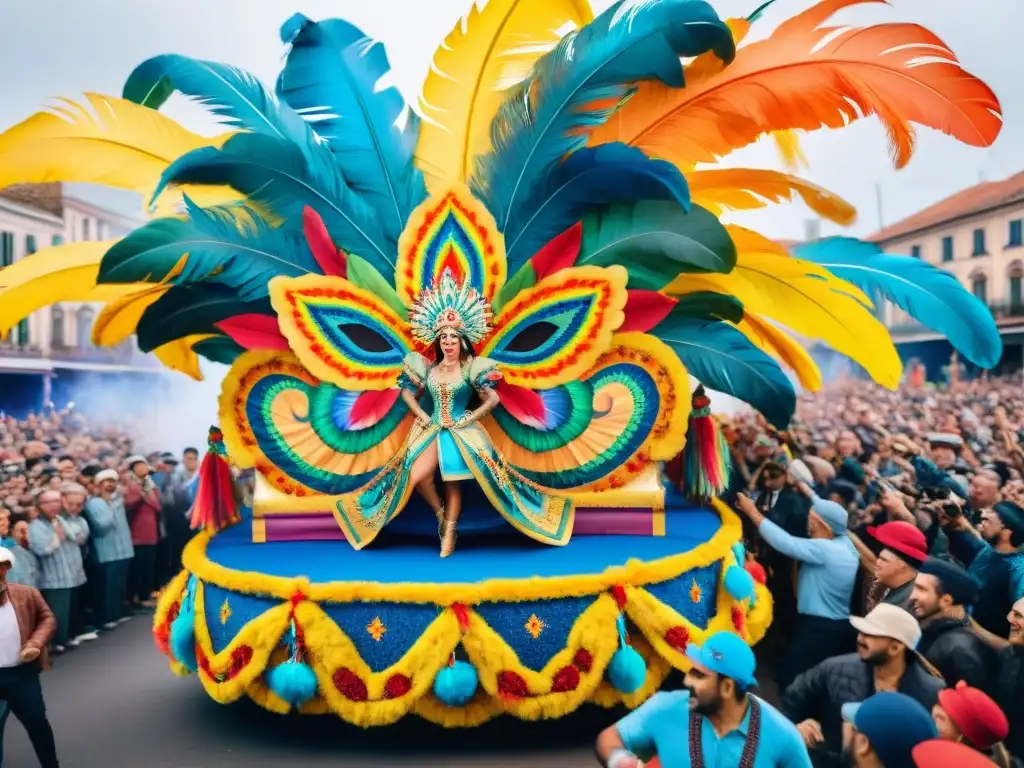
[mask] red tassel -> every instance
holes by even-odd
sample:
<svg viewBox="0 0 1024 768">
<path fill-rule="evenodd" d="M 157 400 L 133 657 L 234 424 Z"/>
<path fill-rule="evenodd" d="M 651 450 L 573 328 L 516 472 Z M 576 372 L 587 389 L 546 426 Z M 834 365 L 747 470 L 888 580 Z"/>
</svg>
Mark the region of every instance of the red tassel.
<svg viewBox="0 0 1024 768">
<path fill-rule="evenodd" d="M 683 453 L 684 493 L 693 500 L 705 502 L 723 493 L 728 485 L 729 471 L 729 456 L 727 447 L 715 421 L 710 412 L 710 400 L 701 384 L 694 392 L 687 441 Z"/>
<path fill-rule="evenodd" d="M 205 528 L 209 533 L 214 534 L 231 524 L 240 521 L 234 494 L 234 482 L 228 461 L 221 455 L 224 450 L 220 430 L 211 427 L 209 441 L 209 448 L 200 467 L 196 498 L 192 509 L 191 524 L 192 529 Z"/>
</svg>

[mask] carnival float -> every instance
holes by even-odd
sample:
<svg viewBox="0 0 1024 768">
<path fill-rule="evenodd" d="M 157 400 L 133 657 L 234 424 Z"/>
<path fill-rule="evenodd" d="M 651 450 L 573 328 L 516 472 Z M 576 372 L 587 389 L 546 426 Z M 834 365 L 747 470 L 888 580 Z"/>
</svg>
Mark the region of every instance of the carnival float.
<svg viewBox="0 0 1024 768">
<path fill-rule="evenodd" d="M 703 387 L 740 398 L 784 430 L 795 409 L 796 388 L 818 389 L 822 375 L 795 336 L 822 341 L 858 363 L 883 386 L 897 386 L 902 364 L 875 306 L 887 300 L 950 338 L 964 356 L 987 368 L 999 360 L 999 337 L 985 308 L 944 271 L 849 238 L 828 238 L 791 254 L 775 242 L 719 216 L 794 199 L 840 225 L 853 222 L 854 209 L 839 197 L 788 172 L 716 166 L 728 153 L 768 136 L 791 162 L 799 156 L 798 134 L 874 116 L 884 124 L 898 167 L 911 158 L 916 124 L 937 129 L 973 146 L 989 146 L 1002 126 L 998 100 L 938 38 L 916 24 L 828 27 L 832 15 L 866 0 L 825 0 L 784 21 L 756 43 L 744 40 L 767 6 L 747 18 L 723 20 L 702 0 L 619 0 L 595 17 L 587 0 L 494 0 L 470 10 L 438 48 L 415 110 L 381 81 L 391 68 L 382 44 L 348 22 L 292 16 L 280 30 L 288 55 L 273 91 L 239 68 L 175 55 L 157 55 L 132 72 L 120 97 L 91 94 L 38 113 L 0 136 L 0 183 L 88 182 L 137 191 L 145 197 L 151 220 L 117 241 L 68 243 L 36 254 L 0 272 L 0 331 L 47 303 L 100 301 L 92 341 L 111 346 L 133 336 L 168 367 L 198 379 L 200 357 L 229 365 L 192 514 L 197 533 L 155 613 L 154 637 L 176 673 L 195 674 L 209 695 L 222 704 L 246 697 L 277 713 L 333 714 L 360 726 L 386 726 L 411 713 L 446 727 L 472 727 L 503 714 L 529 719 L 562 717 L 586 703 L 636 706 L 660 687 L 671 669 L 687 669 L 686 645 L 725 628 L 756 644 L 772 620 L 772 602 L 758 565 L 746 560 L 738 517 L 715 499 L 728 482 L 727 456 Z M 174 92 L 193 98 L 222 120 L 226 132 L 211 138 L 191 133 L 158 110 Z M 231 471 L 254 470 L 252 503 L 238 503 Z"/>
</svg>

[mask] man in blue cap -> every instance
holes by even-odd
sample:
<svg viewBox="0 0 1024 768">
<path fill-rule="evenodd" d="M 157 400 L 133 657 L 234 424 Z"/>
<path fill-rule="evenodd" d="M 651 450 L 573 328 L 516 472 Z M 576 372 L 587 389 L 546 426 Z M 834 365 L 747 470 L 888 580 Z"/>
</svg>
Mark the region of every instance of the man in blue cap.
<svg viewBox="0 0 1024 768">
<path fill-rule="evenodd" d="M 754 653 L 738 635 L 723 631 L 709 636 L 702 647 L 691 644 L 686 653 L 693 666 L 685 675 L 683 691 L 658 693 L 642 706 L 600 734 L 596 744 L 597 757 L 608 768 L 640 768 L 655 755 L 662 768 L 811 768 L 810 758 L 797 729 L 777 709 L 749 692 L 756 687 Z"/>
<path fill-rule="evenodd" d="M 848 765 L 854 768 L 915 768 L 913 753 L 915 746 L 937 737 L 937 730 L 932 716 L 921 704 L 904 694 L 889 692 L 879 692 L 861 703 L 845 704 L 842 709 L 843 720 L 852 727 L 844 741 L 844 756 Z"/>
</svg>

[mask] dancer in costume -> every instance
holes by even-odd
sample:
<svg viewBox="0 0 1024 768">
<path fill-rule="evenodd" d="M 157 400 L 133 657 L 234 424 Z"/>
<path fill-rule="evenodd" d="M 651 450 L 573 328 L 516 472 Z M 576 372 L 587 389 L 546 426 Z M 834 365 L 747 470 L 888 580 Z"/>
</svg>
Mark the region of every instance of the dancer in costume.
<svg viewBox="0 0 1024 768">
<path fill-rule="evenodd" d="M 990 312 L 947 272 L 852 239 L 830 238 L 789 253 L 765 237 L 719 220 L 719 214 L 799 197 L 823 217 L 849 225 L 855 211 L 842 199 L 786 172 L 698 167 L 769 135 L 796 158 L 795 131 L 839 127 L 871 114 L 883 120 L 900 167 L 914 150 L 912 122 L 938 128 L 976 146 L 992 144 L 1001 126 L 998 100 L 935 36 L 915 24 L 825 27 L 834 12 L 867 0 L 826 0 L 786 21 L 764 40 L 743 44 L 759 14 L 723 22 L 704 0 L 619 0 L 594 19 L 586 0 L 491 0 L 456 26 L 430 68 L 417 119 L 394 88 L 377 88 L 390 67 L 382 46 L 345 21 L 291 17 L 280 30 L 289 52 L 274 94 L 240 69 L 175 55 L 156 56 L 134 70 L 120 99 L 89 95 L 90 110 L 71 103 L 34 116 L 0 136 L 0 185 L 57 179 L 111 184 L 145 193 L 155 218 L 116 243 L 75 243 L 37 254 L 2 273 L 0 331 L 49 301 L 107 301 L 93 332 L 97 345 L 117 344 L 131 334 L 169 366 L 199 377 L 198 355 L 232 365 L 221 396 L 221 428 L 233 462 L 258 471 L 276 491 L 332 511 L 352 547 L 363 548 L 403 509 L 415 486 L 452 525 L 443 527 L 445 553 L 453 547 L 460 497 L 449 484 L 444 503 L 427 481 L 435 450 L 445 479 L 472 476 L 511 524 L 533 539 L 562 545 L 572 534 L 572 494 L 624 487 L 683 449 L 693 379 L 752 404 L 780 429 L 787 425 L 797 398 L 787 370 L 809 391 L 821 386 L 820 370 L 788 329 L 852 357 L 886 387 L 900 382 L 900 358 L 869 297 L 885 298 L 944 335 L 973 363 L 992 368 L 1002 349 Z M 230 126 L 213 139 L 195 136 L 156 111 L 175 90 L 202 102 Z M 448 327 L 447 348 L 430 366 L 421 357 Z M 445 308 L 460 316 L 458 371 Z M 435 406 L 430 421 L 410 390 L 427 389 Z M 483 406 L 463 414 L 473 390 Z"/>
</svg>

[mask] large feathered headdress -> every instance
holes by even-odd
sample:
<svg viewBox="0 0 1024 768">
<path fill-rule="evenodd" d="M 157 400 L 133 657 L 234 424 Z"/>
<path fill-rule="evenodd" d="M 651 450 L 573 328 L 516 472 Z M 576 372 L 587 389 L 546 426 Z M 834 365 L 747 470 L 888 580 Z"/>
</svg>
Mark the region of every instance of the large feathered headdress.
<svg viewBox="0 0 1024 768">
<path fill-rule="evenodd" d="M 487 335 L 491 313 L 488 305 L 467 281 L 460 285 L 450 270 L 446 268 L 437 284 L 423 290 L 419 295 L 410 312 L 410 323 L 412 334 L 424 344 L 432 344 L 446 328 L 455 330 L 472 344 L 480 343 Z"/>
</svg>

